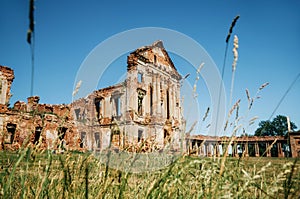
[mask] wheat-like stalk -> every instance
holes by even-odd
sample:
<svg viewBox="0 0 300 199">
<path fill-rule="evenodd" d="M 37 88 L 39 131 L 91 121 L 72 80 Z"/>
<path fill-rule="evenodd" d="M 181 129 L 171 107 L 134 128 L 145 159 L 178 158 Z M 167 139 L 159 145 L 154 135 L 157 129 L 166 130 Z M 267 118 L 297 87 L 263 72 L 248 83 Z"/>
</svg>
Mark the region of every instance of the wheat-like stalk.
<svg viewBox="0 0 300 199">
<path fill-rule="evenodd" d="M 234 27 L 236 23 L 240 16 L 238 14 L 233 20 L 229 29 L 228 35 L 227 35 L 226 39 L 226 43 L 228 43 L 231 35 Z"/>
<path fill-rule="evenodd" d="M 249 104 L 251 100 L 250 94 L 248 89 L 246 89 L 246 93 L 248 101 Z"/>
<path fill-rule="evenodd" d="M 237 36 L 235 34 L 234 36 L 234 40 L 233 47 L 234 45 L 233 50 L 233 55 L 234 57 L 232 67 L 232 71 L 235 71 L 236 70 L 236 66 L 238 58 L 238 53 L 239 41 Z"/>
<path fill-rule="evenodd" d="M 228 123 L 231 116 L 234 110 L 238 108 L 241 100 L 239 99 L 232 107 L 229 112 L 227 118 L 224 128 L 224 131 L 227 129 Z"/>
<path fill-rule="evenodd" d="M 229 106 L 231 106 L 233 95 L 233 91 L 235 76 L 236 67 L 238 58 L 238 46 L 239 48 L 238 38 L 235 34 L 234 36 L 233 49 L 233 55 L 234 57 L 232 65 L 232 75 L 231 82 L 230 95 Z"/>
<path fill-rule="evenodd" d="M 199 66 L 196 72 L 196 77 L 193 88 L 193 96 L 195 99 L 198 95 L 196 91 L 197 89 L 197 82 L 199 81 L 200 77 L 200 72 L 204 65 L 204 62 L 202 62 Z"/>
<path fill-rule="evenodd" d="M 260 117 L 256 116 L 252 118 L 249 120 L 249 126 L 253 124 L 254 124 L 255 120 L 256 120 Z"/>
<path fill-rule="evenodd" d="M 82 82 L 82 80 L 79 80 L 77 83 L 75 88 L 72 94 L 72 96 L 75 96 L 78 92 L 81 86 Z"/>
<path fill-rule="evenodd" d="M 265 87 L 269 85 L 269 82 L 265 82 L 267 83 L 262 84 L 259 89 L 260 90 L 264 89 Z"/>
<path fill-rule="evenodd" d="M 267 86 L 270 84 L 267 82 L 263 84 L 262 84 L 257 91 L 254 97 L 250 97 L 250 93 L 248 89 L 246 89 L 246 93 L 248 101 L 248 110 L 249 110 L 251 109 L 255 99 L 259 99 L 261 97 L 257 95 L 260 93 L 261 89 L 262 90 Z"/>
</svg>

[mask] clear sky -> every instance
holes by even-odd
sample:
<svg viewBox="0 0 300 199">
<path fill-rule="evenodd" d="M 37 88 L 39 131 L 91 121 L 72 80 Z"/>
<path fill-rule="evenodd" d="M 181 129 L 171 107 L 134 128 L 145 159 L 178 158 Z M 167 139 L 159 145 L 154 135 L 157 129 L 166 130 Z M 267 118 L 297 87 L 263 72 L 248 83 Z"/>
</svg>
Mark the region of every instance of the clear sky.
<svg viewBox="0 0 300 199">
<path fill-rule="evenodd" d="M 255 1 L 164 1 L 160 0 L 146 1 L 110 1 L 89 0 L 85 1 L 63 0 L 35 0 L 35 61 L 34 94 L 41 97 L 40 103 L 60 104 L 59 103 L 71 103 L 74 83 L 78 69 L 87 56 L 99 43 L 116 34 L 131 29 L 145 27 L 159 27 L 171 29 L 183 33 L 197 41 L 208 53 L 221 71 L 224 57 L 225 41 L 229 27 L 234 17 L 239 14 L 240 16 L 233 33 L 239 37 L 239 53 L 233 93 L 233 102 L 241 98 L 240 115 L 243 115 L 244 123 L 256 115 L 260 119 L 250 128 L 245 127 L 251 135 L 255 129 L 259 120 L 267 120 L 271 115 L 279 101 L 300 71 L 300 1 Z M 30 48 L 26 40 L 26 35 L 29 23 L 28 17 L 29 1 L 11 0 L 0 0 L 0 25 L 1 29 L 0 38 L 0 64 L 11 67 L 15 72 L 15 79 L 12 86 L 12 92 L 11 105 L 20 100 L 25 101 L 30 94 L 31 68 L 31 59 Z M 300 77 L 285 98 L 275 114 L 288 115 L 300 128 Z M 106 72 L 107 76 L 99 83 L 99 87 L 114 84 L 126 71 L 126 54 L 115 62 L 116 67 L 122 72 L 116 76 L 113 69 Z M 200 78 L 198 89 L 199 111 L 200 119 L 204 115 L 206 108 L 210 106 L 209 95 L 204 81 Z M 224 77 L 224 81 L 227 97 L 229 98 L 231 80 L 232 46 L 232 37 L 229 46 Z M 252 110 L 247 114 L 247 98 L 245 92 L 246 87 L 253 97 L 258 89 L 265 81 L 271 84 L 260 93 L 261 98 L 255 101 Z M 175 64 L 182 75 L 187 74 L 188 63 L 181 59 L 171 54 Z M 196 76 L 194 70 L 187 80 L 193 86 Z M 203 131 L 210 121 L 208 121 L 198 127 Z M 188 106 L 184 109 L 194 109 Z M 146 45 L 150 44 L 154 41 L 149 41 Z"/>
</svg>

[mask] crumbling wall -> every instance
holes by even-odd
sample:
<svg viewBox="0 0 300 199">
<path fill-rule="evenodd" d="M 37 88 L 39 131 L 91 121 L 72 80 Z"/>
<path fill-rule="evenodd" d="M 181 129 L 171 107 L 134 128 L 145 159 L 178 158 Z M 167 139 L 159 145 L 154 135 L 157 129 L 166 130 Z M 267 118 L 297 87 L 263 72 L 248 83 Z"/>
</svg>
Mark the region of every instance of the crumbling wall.
<svg viewBox="0 0 300 199">
<path fill-rule="evenodd" d="M 180 135 L 182 135 L 184 121 L 182 117 L 180 97 L 180 82 L 181 78 L 174 65 L 163 46 L 162 42 L 159 41 L 149 46 L 142 47 L 129 54 L 127 61 L 127 77 L 125 82 L 95 91 L 85 98 L 79 99 L 72 103 L 73 114 L 80 134 L 81 145 L 90 150 L 104 150 L 110 145 L 114 148 L 126 148 L 146 140 L 151 140 L 156 143 L 161 147 L 168 144 L 172 141 L 175 147 L 179 148 Z M 98 139 L 100 145 L 96 144 Z"/>
<path fill-rule="evenodd" d="M 80 142 L 82 147 L 91 150 L 102 150 L 108 148 L 112 139 L 112 146 L 115 146 L 117 149 L 121 144 L 121 136 L 116 136 L 117 134 L 115 131 L 115 126 L 118 126 L 118 128 L 123 125 L 125 109 L 124 85 L 122 83 L 95 91 L 85 98 L 78 99 L 71 104 L 73 115 L 75 119 L 77 128 L 80 135 Z"/>
<path fill-rule="evenodd" d="M 42 149 L 57 149 L 74 150 L 79 149 L 79 142 L 78 144 L 79 135 L 70 110 L 71 110 L 69 105 L 59 105 L 39 104 L 39 96 L 33 96 L 28 98 L 28 102 L 27 103 L 19 101 L 15 103 L 13 108 L 7 109 L 7 111 L 0 113 L 2 131 L 1 142 L 1 149 L 9 149 L 16 150 L 23 146 L 37 146 Z"/>
<path fill-rule="evenodd" d="M 184 121 L 182 117 L 182 111 L 180 97 L 180 82 L 181 78 L 167 52 L 164 48 L 162 41 L 158 41 L 149 46 L 142 47 L 129 54 L 127 61 L 127 80 L 126 78 L 128 108 L 130 106 L 129 115 L 137 126 L 133 127 L 128 127 L 134 132 L 136 140 L 140 139 L 138 131 L 143 132 L 143 137 L 149 137 L 154 136 L 156 141 L 161 147 L 172 141 L 175 148 L 180 148 L 179 138 L 184 126 Z M 140 98 L 141 103 L 137 103 Z"/>
<path fill-rule="evenodd" d="M 154 93 L 160 92 L 158 85 L 158 79 L 152 78 L 160 75 L 153 73 L 145 67 L 138 65 L 136 70 L 130 72 L 125 82 L 119 84 L 95 91 L 85 98 L 78 99 L 72 103 L 73 114 L 80 134 L 82 146 L 90 150 L 105 150 L 110 144 L 112 148 L 125 148 L 129 145 L 136 144 L 142 141 L 151 140 L 157 142 L 161 148 L 166 144 L 165 140 L 171 141 L 172 136 L 175 140 L 179 140 L 182 115 L 179 103 L 180 94 L 177 88 L 179 88 L 178 82 L 173 83 L 166 81 L 167 77 L 164 77 L 164 91 L 169 88 L 169 100 L 173 103 L 169 103 L 170 113 L 167 118 L 167 111 L 163 111 L 162 105 L 167 106 L 167 94 L 158 97 Z M 138 82 L 137 72 L 143 72 L 143 82 Z M 96 136 L 99 132 L 101 145 L 95 148 L 97 144 Z M 151 103 L 151 92 L 150 85 L 156 85 L 153 89 L 152 101 Z M 139 97 L 144 98 L 139 103 Z M 138 108 L 142 105 L 142 111 Z M 180 147 L 177 141 L 176 146 Z M 159 74 L 159 69 L 155 72 Z M 164 134 L 165 130 L 169 133 Z"/>
<path fill-rule="evenodd" d="M 11 86 L 12 83 L 14 78 L 14 74 L 13 70 L 8 67 L 0 65 L 0 104 L 3 105 L 7 105 L 9 102 L 11 96 L 10 92 Z M 1 110 L 3 106 L 1 106 L 0 108 Z"/>
<path fill-rule="evenodd" d="M 0 75 L 5 83 L 7 90 L 3 91 L 3 103 L 0 103 L 0 127 L 3 131 L 1 138 L 1 148 L 9 147 L 16 149 L 25 143 L 33 145 L 38 145 L 42 148 L 55 148 L 59 147 L 63 144 L 65 148 L 84 148 L 90 150 L 102 150 L 111 146 L 118 149 L 148 140 L 157 143 L 160 148 L 173 142 L 177 147 L 180 133 L 183 129 L 184 121 L 182 117 L 182 112 L 180 98 L 180 82 L 181 78 L 161 41 L 154 42 L 154 44 L 137 49 L 128 56 L 127 79 L 122 83 L 95 91 L 85 98 L 79 99 L 75 101 L 70 105 L 59 105 L 39 104 L 39 96 L 32 96 L 27 99 L 27 103 L 19 101 L 15 103 L 13 108 L 9 109 L 7 105 L 10 96 L 9 92 L 11 83 L 14 77 L 11 69 L 4 67 Z"/>
</svg>

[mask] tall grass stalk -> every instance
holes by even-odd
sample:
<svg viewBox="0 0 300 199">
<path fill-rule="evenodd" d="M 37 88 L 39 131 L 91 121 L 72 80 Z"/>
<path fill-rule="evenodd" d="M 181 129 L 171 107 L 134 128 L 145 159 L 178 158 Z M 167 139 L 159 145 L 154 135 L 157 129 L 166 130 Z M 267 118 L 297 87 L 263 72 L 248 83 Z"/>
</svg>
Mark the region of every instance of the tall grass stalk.
<svg viewBox="0 0 300 199">
<path fill-rule="evenodd" d="M 217 113 L 215 129 L 217 131 L 219 126 L 218 127 L 219 119 L 219 112 L 221 96 L 221 91 L 224 75 L 226 63 L 228 47 L 228 45 L 233 29 L 236 24 L 236 23 L 240 16 L 238 14 L 233 20 L 230 27 L 225 41 L 226 43 L 224 57 L 223 65 L 222 68 L 221 79 L 219 87 L 218 101 L 217 108 Z M 220 132 L 215 132 L 215 133 L 219 133 Z"/>
<path fill-rule="evenodd" d="M 110 168 L 106 171 L 106 165 L 101 163 L 93 154 L 83 153 L 48 154 L 48 151 L 40 152 L 30 151 L 31 156 L 33 152 L 36 158 L 30 157 L 27 171 L 26 168 L 26 157 L 27 149 L 23 149 L 19 154 L 24 154 L 22 158 L 10 159 L 13 163 L 10 167 L 0 170 L 0 198 L 96 198 L 130 198 L 134 197 L 141 198 L 222 198 L 226 197 L 233 198 L 280 198 L 296 196 L 300 194 L 300 173 L 298 172 L 300 168 L 300 163 L 291 159 L 267 158 L 261 158 L 259 162 L 257 158 L 234 158 L 226 156 L 220 158 L 215 156 L 216 161 L 211 158 L 202 158 L 185 156 L 181 156 L 174 161 L 169 166 L 155 171 L 149 172 L 134 173 L 116 169 Z M 7 152 L 7 155 L 13 157 L 13 153 Z M 3 152 L 0 152 L 0 157 L 4 158 Z M 108 175 L 105 183 L 105 171 Z M 41 168 L 37 173 L 37 167 Z M 26 174 L 26 182 L 23 181 Z M 4 167 L 10 166 L 7 163 Z M 9 179 L 12 179 L 9 185 Z M 8 169 L 9 172 L 4 171 Z"/>
<path fill-rule="evenodd" d="M 230 95 L 229 106 L 231 106 L 233 94 L 233 89 L 234 85 L 235 75 L 236 68 L 238 57 L 238 49 L 239 45 L 238 40 L 238 38 L 235 34 L 234 38 L 233 53 L 234 59 L 232 65 L 232 75 L 231 82 Z"/>
</svg>

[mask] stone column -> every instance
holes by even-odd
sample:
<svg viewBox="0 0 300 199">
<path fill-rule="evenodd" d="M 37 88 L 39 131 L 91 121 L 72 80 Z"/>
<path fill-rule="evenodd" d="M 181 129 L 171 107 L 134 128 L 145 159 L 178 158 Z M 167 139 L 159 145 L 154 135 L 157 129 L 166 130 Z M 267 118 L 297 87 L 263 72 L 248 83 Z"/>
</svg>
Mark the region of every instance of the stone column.
<svg viewBox="0 0 300 199">
<path fill-rule="evenodd" d="M 248 142 L 244 144 L 245 150 L 244 151 L 244 155 L 245 157 L 249 157 L 248 143 Z"/>
<path fill-rule="evenodd" d="M 217 143 L 216 142 L 214 148 L 215 146 L 215 155 L 216 157 L 220 157 L 219 144 Z"/>
<path fill-rule="evenodd" d="M 255 144 L 255 148 L 254 146 L 255 150 L 255 157 L 259 157 L 260 156 L 259 151 L 259 146 L 257 142 Z"/>
<path fill-rule="evenodd" d="M 172 108 L 171 106 L 172 110 L 171 117 L 172 115 L 175 119 L 176 117 L 176 89 L 175 85 L 172 84 L 172 102 L 173 100 L 172 104 Z"/>
<path fill-rule="evenodd" d="M 199 154 L 198 150 L 199 150 L 198 144 L 196 140 L 195 147 L 197 157 Z"/>
<path fill-rule="evenodd" d="M 229 154 L 229 149 L 230 145 L 224 144 L 225 143 L 221 144 L 222 151 L 222 155 L 225 156 L 225 154 L 228 158 Z M 227 150 L 227 154 L 226 152 Z"/>
<path fill-rule="evenodd" d="M 239 157 L 238 151 L 237 148 L 237 143 L 234 143 L 232 146 L 233 150 L 232 148 L 233 152 L 233 155 L 231 156 L 235 157 Z"/>
<path fill-rule="evenodd" d="M 235 157 L 235 152 L 236 154 L 234 142 L 232 145 L 231 143 L 232 153 L 232 157 Z"/>
<path fill-rule="evenodd" d="M 267 141 L 266 146 L 266 155 L 267 157 L 271 157 L 271 149 L 269 147 L 270 145 Z"/>
<path fill-rule="evenodd" d="M 161 114 L 160 105 L 160 79 L 158 75 L 157 74 L 156 81 L 156 97 L 155 101 L 156 105 L 156 112 L 158 116 Z"/>
<path fill-rule="evenodd" d="M 177 112 L 176 113 L 177 117 L 179 120 L 180 122 L 181 116 L 181 103 L 180 99 L 181 101 L 179 92 L 180 90 L 180 86 L 177 86 L 176 84 L 176 92 L 175 90 L 176 94 L 176 102 L 178 102 L 178 107 L 176 107 Z"/>
<path fill-rule="evenodd" d="M 193 149 L 192 148 L 192 143 L 190 139 L 189 142 L 189 153 L 190 155 Z"/>
<path fill-rule="evenodd" d="M 208 157 L 212 157 L 212 151 L 213 153 L 212 148 L 212 144 L 210 142 L 208 145 Z"/>
<path fill-rule="evenodd" d="M 284 157 L 284 152 L 283 154 L 282 146 L 281 142 L 277 142 L 278 156 L 279 157 Z"/>
<path fill-rule="evenodd" d="M 161 117 L 164 118 L 165 118 L 165 103 L 166 105 L 164 97 L 166 96 L 165 93 L 165 89 L 163 81 L 163 78 L 160 78 L 159 81 L 161 86 L 160 89 L 160 93 L 159 91 L 160 95 L 159 104 Z"/>
<path fill-rule="evenodd" d="M 203 141 L 200 146 L 200 154 L 201 156 L 205 156 L 204 149 L 205 151 L 205 144 L 204 146 Z"/>
<path fill-rule="evenodd" d="M 206 157 L 210 157 L 210 144 L 208 142 L 206 145 Z"/>
<path fill-rule="evenodd" d="M 173 119 L 174 115 L 175 102 L 174 101 L 175 90 L 172 83 L 171 85 L 170 83 L 170 88 L 169 93 L 170 91 L 169 95 L 170 94 L 169 98 L 170 96 L 170 118 Z"/>
</svg>

